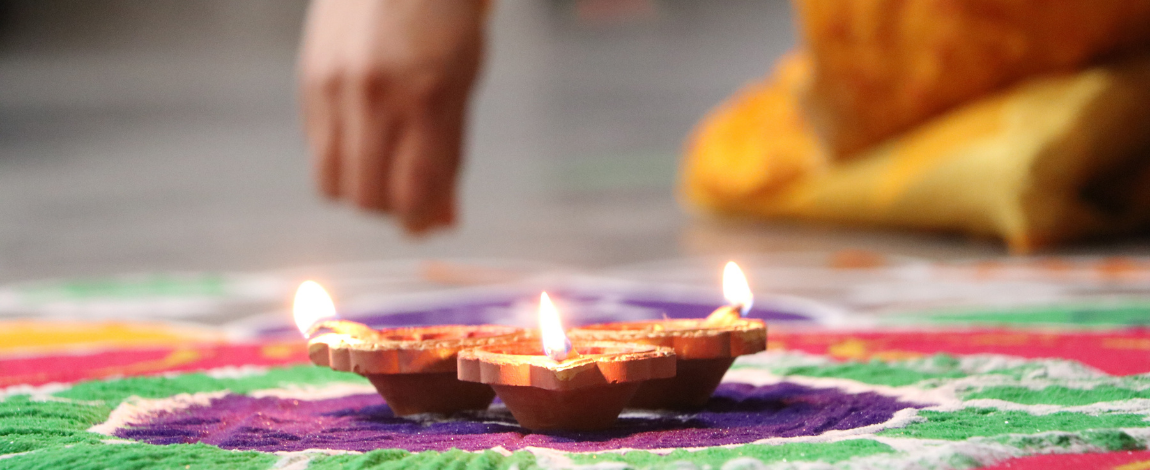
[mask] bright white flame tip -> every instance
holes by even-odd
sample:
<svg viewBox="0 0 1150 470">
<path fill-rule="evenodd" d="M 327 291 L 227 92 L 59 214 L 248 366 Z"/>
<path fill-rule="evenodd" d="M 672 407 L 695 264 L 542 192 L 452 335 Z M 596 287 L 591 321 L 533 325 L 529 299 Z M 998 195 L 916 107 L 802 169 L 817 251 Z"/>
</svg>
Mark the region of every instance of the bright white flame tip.
<svg viewBox="0 0 1150 470">
<path fill-rule="evenodd" d="M 293 316 L 297 327 L 304 336 L 308 336 L 308 331 L 319 322 L 338 318 L 333 301 L 324 289 L 318 283 L 309 280 L 302 283 L 297 290 L 293 305 Z"/>
<path fill-rule="evenodd" d="M 547 356 L 556 361 L 561 361 L 566 359 L 571 349 L 571 343 L 562 326 L 558 312 L 547 294 L 543 292 L 540 297 L 539 314 L 539 322 L 543 349 Z"/>
<path fill-rule="evenodd" d="M 746 315 L 750 310 L 753 304 L 753 296 L 747 280 L 741 269 L 733 261 L 727 263 L 724 269 L 723 276 L 723 290 L 724 296 L 729 305 L 739 307 L 741 315 Z"/>
</svg>

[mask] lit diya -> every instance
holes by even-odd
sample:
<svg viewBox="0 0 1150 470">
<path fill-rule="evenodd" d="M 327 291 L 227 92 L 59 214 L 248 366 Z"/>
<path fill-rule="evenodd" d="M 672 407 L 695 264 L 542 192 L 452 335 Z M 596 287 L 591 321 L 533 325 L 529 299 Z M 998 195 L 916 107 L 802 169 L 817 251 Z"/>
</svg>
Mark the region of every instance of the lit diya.
<svg viewBox="0 0 1150 470">
<path fill-rule="evenodd" d="M 596 430 L 610 427 L 644 381 L 669 378 L 675 375 L 675 354 L 671 349 L 651 345 L 593 341 L 570 341 L 562 328 L 557 311 L 547 295 L 542 293 L 539 308 L 540 338 L 511 343 L 486 345 L 459 352 L 458 379 L 466 381 L 488 384 L 492 387 L 520 425 L 530 430 Z"/>
<path fill-rule="evenodd" d="M 766 326 L 761 320 L 742 318 L 752 307 L 753 297 L 745 276 L 734 262 L 726 264 L 723 276 L 723 291 L 728 304 L 717 309 L 704 319 L 684 319 L 610 323 L 585 326 L 573 329 L 570 335 L 577 341 L 615 341 L 646 344 L 672 348 L 677 358 L 677 372 L 674 377 L 644 382 L 628 406 L 636 408 L 657 409 L 689 409 L 702 407 L 706 403 L 737 356 L 759 352 L 766 349 Z"/>
<path fill-rule="evenodd" d="M 320 285 L 308 280 L 301 285 L 296 295 L 293 311 L 297 325 L 308 340 L 308 356 L 314 364 L 338 370 L 357 373 L 367 378 L 382 396 L 395 414 L 401 416 L 423 413 L 451 413 L 463 410 L 486 409 L 495 397 L 495 392 L 487 385 L 457 380 L 456 356 L 460 350 L 477 346 L 507 343 L 524 337 L 524 329 L 491 325 L 478 326 L 450 325 L 376 330 L 360 323 L 337 319 L 333 302 Z"/>
</svg>

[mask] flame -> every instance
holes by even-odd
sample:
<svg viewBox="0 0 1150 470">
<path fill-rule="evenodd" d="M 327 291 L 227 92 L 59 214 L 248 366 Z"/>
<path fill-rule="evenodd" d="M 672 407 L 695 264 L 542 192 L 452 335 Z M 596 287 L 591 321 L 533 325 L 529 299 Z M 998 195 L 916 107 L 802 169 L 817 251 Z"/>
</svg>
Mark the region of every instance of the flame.
<svg viewBox="0 0 1150 470">
<path fill-rule="evenodd" d="M 746 315 L 750 310 L 753 304 L 753 296 L 746 277 L 736 263 L 732 262 L 728 262 L 724 268 L 723 277 L 723 293 L 728 305 L 739 309 L 741 315 Z"/>
<path fill-rule="evenodd" d="M 547 356 L 556 361 L 563 361 L 570 353 L 572 345 L 565 333 L 559 318 L 559 313 L 547 295 L 544 291 L 540 296 L 539 315 L 539 321 L 543 350 Z"/>
<path fill-rule="evenodd" d="M 338 318 L 332 299 L 318 283 L 309 280 L 302 283 L 296 293 L 293 306 L 293 314 L 296 325 L 304 336 L 308 337 L 311 330 L 319 322 Z"/>
</svg>

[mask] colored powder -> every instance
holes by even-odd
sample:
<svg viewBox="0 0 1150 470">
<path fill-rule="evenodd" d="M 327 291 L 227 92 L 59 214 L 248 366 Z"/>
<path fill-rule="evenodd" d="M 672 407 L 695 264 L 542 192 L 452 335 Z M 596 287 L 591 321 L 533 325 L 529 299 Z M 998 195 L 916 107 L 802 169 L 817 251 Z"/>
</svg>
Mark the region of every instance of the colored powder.
<svg viewBox="0 0 1150 470">
<path fill-rule="evenodd" d="M 521 470 L 531 470 L 540 468 L 536 463 L 534 455 L 525 451 L 515 452 L 508 456 L 492 451 L 473 453 L 453 449 L 444 452 L 430 451 L 415 453 L 394 449 L 375 450 L 361 455 L 320 456 L 313 459 L 307 470 L 351 469 L 364 470 L 435 469 L 450 468 L 464 470 L 500 470 L 514 468 Z"/>
<path fill-rule="evenodd" d="M 108 437 L 102 435 L 85 432 L 89 427 L 107 419 L 112 408 L 104 405 L 93 405 L 62 402 L 46 402 L 32 401 L 26 396 L 13 396 L 0 403 L 0 454 L 26 452 L 51 446 L 86 443 L 96 443 Z"/>
<path fill-rule="evenodd" d="M 1078 389 L 1059 386 L 1049 386 L 1039 390 L 1035 390 L 1024 387 L 1010 386 L 991 387 L 965 395 L 964 400 L 981 399 L 995 399 L 1024 404 L 1048 404 L 1068 406 L 1075 406 L 1103 402 L 1107 402 L 1143 398 L 1150 398 L 1150 389 L 1135 390 L 1107 385 L 1103 385 L 1088 389 Z"/>
<path fill-rule="evenodd" d="M 78 321 L 46 321 L 25 319 L 0 321 L 0 352 L 14 351 L 23 354 L 39 351 L 49 353 L 63 349 L 91 347 L 95 349 L 141 347 L 167 347 L 174 344 L 217 343 L 225 339 L 223 333 L 206 328 L 179 328 L 165 324 L 108 322 L 98 323 Z M 5 384 L 14 384 L 10 375 Z M 6 376 L 14 371 L 7 371 Z"/>
<path fill-rule="evenodd" d="M 919 416 L 927 419 L 927 422 L 917 422 L 900 429 L 891 429 L 880 432 L 879 436 L 894 436 L 933 439 L 961 440 L 977 436 L 992 436 L 1004 434 L 1027 434 L 1052 431 L 1072 432 L 1093 429 L 1108 429 L 1150 426 L 1150 422 L 1144 421 L 1142 415 L 1128 414 L 1115 414 L 1096 416 L 1077 413 L 1062 412 L 1045 415 L 1034 415 L 1020 411 L 1002 411 L 991 408 L 968 408 L 952 412 L 920 411 Z"/>
<path fill-rule="evenodd" d="M 959 370 L 950 370 L 942 369 L 931 371 L 918 370 L 875 360 L 866 363 L 854 362 L 832 365 L 806 366 L 797 366 L 772 371 L 779 375 L 789 375 L 817 377 L 843 378 L 870 384 L 893 386 L 906 386 L 930 379 L 947 378 L 960 378 L 967 375 Z"/>
<path fill-rule="evenodd" d="M 573 462 L 580 464 L 591 464 L 607 462 L 622 462 L 635 467 L 641 467 L 685 461 L 700 466 L 710 465 L 714 468 L 722 467 L 723 463 L 736 458 L 745 457 L 756 459 L 764 463 L 784 461 L 820 461 L 832 463 L 852 458 L 885 453 L 893 453 L 894 449 L 885 444 L 867 439 L 854 439 L 827 443 L 790 443 L 778 445 L 762 445 L 754 444 L 731 448 L 713 448 L 695 451 L 677 450 L 665 455 L 661 455 L 643 451 L 635 451 L 624 453 L 574 454 L 570 456 Z"/>
<path fill-rule="evenodd" d="M 234 393 L 245 393 L 256 390 L 279 388 L 289 385 L 321 385 L 333 382 L 356 382 L 367 383 L 366 379 L 351 373 L 334 371 L 325 367 L 317 367 L 309 365 L 270 369 L 265 373 L 236 378 L 214 378 L 202 373 L 185 374 L 172 377 L 152 376 L 135 377 L 79 383 L 67 390 L 56 393 L 55 396 L 80 400 L 99 400 L 114 407 L 128 397 L 133 395 L 145 398 L 163 398 L 182 393 L 193 393 L 229 390 Z"/>
<path fill-rule="evenodd" d="M 1112 305 L 1061 305 L 1026 309 L 994 310 L 945 313 L 931 312 L 920 312 L 890 318 L 890 323 L 935 323 L 958 324 L 993 325 L 1072 325 L 1106 327 L 1150 326 L 1150 304 L 1139 303 Z"/>
<path fill-rule="evenodd" d="M 1120 430 L 1089 430 L 1081 433 L 1084 439 L 1091 444 L 1110 451 L 1129 450 L 1143 450 L 1146 448 L 1145 444 L 1141 441 Z"/>
<path fill-rule="evenodd" d="M 98 445 L 79 445 L 14 456 L 0 461 L 6 470 L 58 469 L 93 470 L 113 468 L 127 470 L 147 470 L 159 468 L 204 469 L 264 470 L 269 468 L 280 458 L 276 455 L 253 452 L 243 452 L 227 451 L 203 444 L 158 446 L 138 444 Z"/>
<path fill-rule="evenodd" d="M 137 278 L 105 278 L 85 280 L 75 280 L 58 283 L 36 284 L 20 289 L 21 300 L 30 304 L 99 298 L 139 299 L 171 297 L 224 297 L 228 292 L 227 280 L 223 275 L 208 273 L 206 274 L 177 276 L 160 274 Z"/>
<path fill-rule="evenodd" d="M 923 406 L 872 393 L 849 394 L 836 389 L 816 389 L 786 382 L 756 387 L 749 384 L 722 384 L 704 409 L 687 413 L 673 412 L 624 414 L 613 428 L 598 431 L 533 433 L 520 427 L 504 406 L 496 406 L 481 412 L 463 412 L 449 418 L 419 419 L 396 417 L 377 394 L 363 394 L 320 400 L 302 400 L 228 394 L 206 404 L 153 414 L 130 426 L 115 430 L 115 436 L 157 444 L 202 442 L 236 450 L 295 451 L 317 448 L 362 451 L 396 447 L 413 452 L 456 449 L 479 451 L 499 446 L 512 451 L 534 446 L 583 453 L 623 448 L 656 449 L 743 444 L 766 438 L 817 435 L 833 430 L 845 430 L 885 422 L 901 409 Z"/>
<path fill-rule="evenodd" d="M 1039 455 L 1009 459 L 989 467 L 984 467 L 984 470 L 1047 470 L 1061 468 L 1094 469 L 1134 470 L 1150 468 L 1150 452 L 1112 452 L 1114 453 L 1070 455 L 1065 454 Z"/>
<path fill-rule="evenodd" d="M 1037 435 L 1007 435 L 994 438 L 994 440 L 1003 444 L 1033 452 L 1048 451 L 1053 448 L 1068 449 L 1072 447 L 1078 447 L 1089 446 L 1108 451 L 1131 450 L 1140 450 L 1145 448 L 1141 441 L 1118 429 L 1107 429 L 1105 430 L 1089 430 L 1074 434 L 1062 433 L 1049 433 Z"/>
</svg>

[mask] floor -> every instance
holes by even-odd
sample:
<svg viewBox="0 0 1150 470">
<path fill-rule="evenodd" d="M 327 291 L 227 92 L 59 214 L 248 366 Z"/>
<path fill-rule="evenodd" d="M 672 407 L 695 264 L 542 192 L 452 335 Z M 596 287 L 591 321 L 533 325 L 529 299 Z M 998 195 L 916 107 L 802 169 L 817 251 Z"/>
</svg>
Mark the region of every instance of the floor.
<svg viewBox="0 0 1150 470">
<path fill-rule="evenodd" d="M 862 231 L 823 226 L 715 221 L 687 214 L 676 204 L 674 186 L 681 143 L 701 114 L 743 84 L 768 72 L 775 59 L 793 46 L 794 26 L 785 1 L 633 1 L 614 8 L 602 1 L 499 2 L 492 21 L 490 56 L 473 108 L 464 181 L 462 224 L 453 231 L 418 240 L 407 239 L 386 219 L 321 201 L 311 186 L 294 96 L 294 51 L 305 5 L 298 1 L 195 2 L 106 0 L 81 7 L 63 2 L 5 2 L 8 19 L 0 47 L 0 281 L 166 270 L 242 271 L 351 261 L 437 257 L 518 258 L 593 268 L 679 257 L 861 248 L 941 259 L 1003 255 L 998 244 L 941 235 Z M 1083 252 L 1145 252 L 1143 242 L 1114 247 L 1084 247 Z"/>
</svg>

